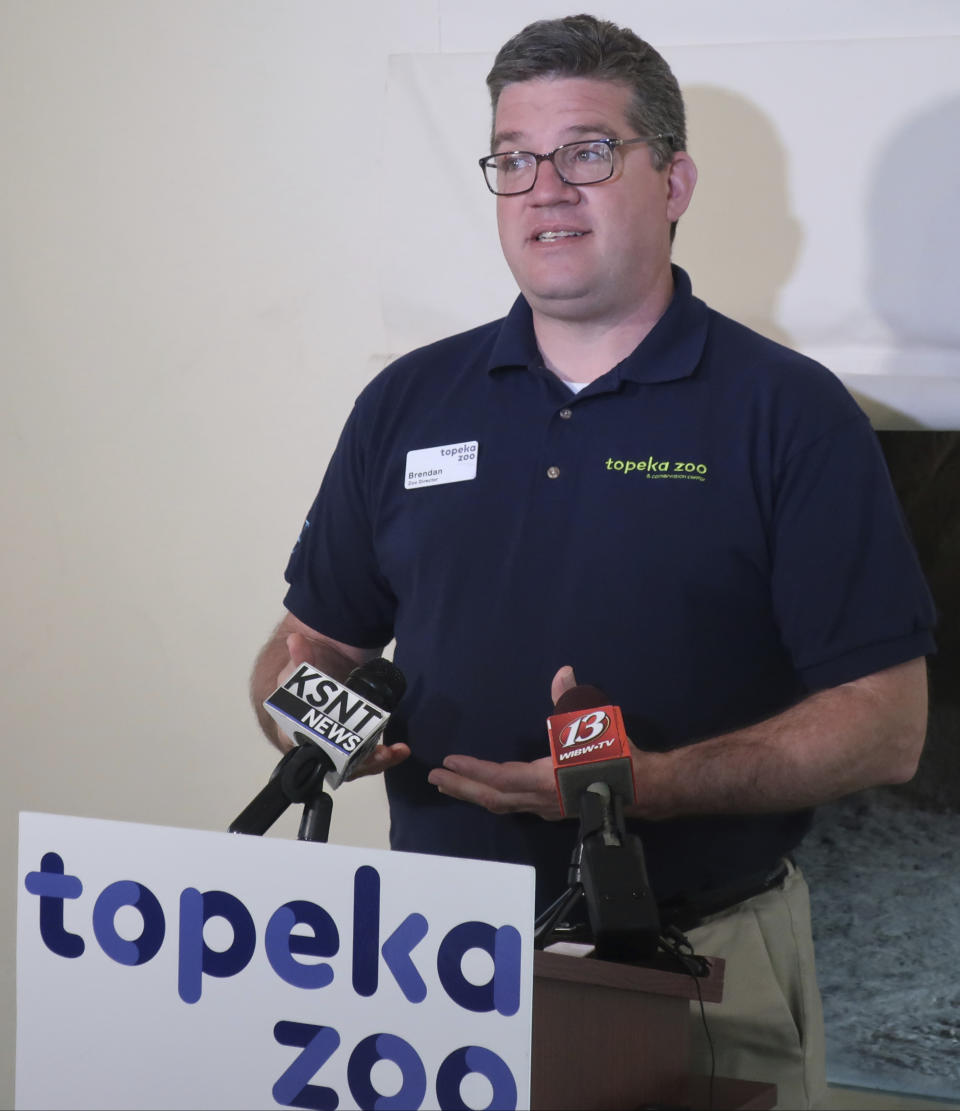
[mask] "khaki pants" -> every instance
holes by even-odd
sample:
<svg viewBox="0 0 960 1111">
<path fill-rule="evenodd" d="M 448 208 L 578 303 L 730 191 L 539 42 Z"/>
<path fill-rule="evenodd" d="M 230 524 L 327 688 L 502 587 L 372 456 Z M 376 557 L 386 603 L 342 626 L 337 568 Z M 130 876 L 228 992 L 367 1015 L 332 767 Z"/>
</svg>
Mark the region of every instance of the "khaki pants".
<svg viewBox="0 0 960 1111">
<path fill-rule="evenodd" d="M 724 997 L 720 1004 L 705 1003 L 706 1018 L 715 1053 L 717 1076 L 774 1083 L 778 1086 L 777 1107 L 787 1109 L 815 1108 L 825 1103 L 826 1093 L 823 1015 L 815 971 L 808 888 L 800 872 L 792 864 L 782 885 L 708 918 L 687 935 L 697 954 L 725 959 Z M 697 1003 L 693 1005 L 693 1070 L 708 1076 L 711 1070 L 710 1051 Z"/>
</svg>

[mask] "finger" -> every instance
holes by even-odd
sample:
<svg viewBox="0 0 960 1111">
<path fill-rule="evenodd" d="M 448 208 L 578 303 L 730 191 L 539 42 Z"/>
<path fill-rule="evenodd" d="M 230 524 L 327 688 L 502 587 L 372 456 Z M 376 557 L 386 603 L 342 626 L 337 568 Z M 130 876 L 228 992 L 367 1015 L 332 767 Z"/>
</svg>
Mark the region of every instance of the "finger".
<svg viewBox="0 0 960 1111">
<path fill-rule="evenodd" d="M 522 811 L 534 813 L 547 820 L 555 820 L 562 817 L 553 780 L 552 765 L 549 757 L 530 763 L 519 762 L 497 763 L 460 755 L 446 757 L 442 767 L 433 769 L 428 776 L 428 781 L 442 793 L 479 806 L 498 814 Z"/>
<path fill-rule="evenodd" d="M 573 669 L 570 665 L 565 665 L 558 670 L 551 683 L 551 698 L 555 706 L 563 693 L 577 685 L 575 674 Z"/>
<path fill-rule="evenodd" d="M 503 814 L 521 811 L 540 812 L 543 801 L 539 794 L 532 792 L 509 792 L 501 790 L 489 784 L 453 772 L 445 768 L 435 768 L 428 774 L 428 781 L 442 794 L 479 806 L 496 814 Z"/>
<path fill-rule="evenodd" d="M 356 771 L 349 776 L 350 780 L 366 776 L 380 774 L 406 760 L 411 754 L 410 747 L 402 742 L 390 745 L 377 745 L 364 759 Z"/>
<path fill-rule="evenodd" d="M 286 644 L 289 660 L 280 671 L 277 678 L 277 686 L 282 686 L 302 663 L 312 663 L 310 656 L 309 643 L 301 634 L 293 633 L 286 636 Z"/>
<path fill-rule="evenodd" d="M 286 643 L 291 662 L 294 666 L 304 663 L 313 664 L 311 644 L 302 634 L 295 632 L 287 636 Z"/>
<path fill-rule="evenodd" d="M 523 793 L 539 789 L 542 785 L 542 778 L 537 764 L 515 761 L 503 763 L 485 760 L 460 754 L 454 754 L 445 758 L 441 769 L 504 793 Z"/>
</svg>

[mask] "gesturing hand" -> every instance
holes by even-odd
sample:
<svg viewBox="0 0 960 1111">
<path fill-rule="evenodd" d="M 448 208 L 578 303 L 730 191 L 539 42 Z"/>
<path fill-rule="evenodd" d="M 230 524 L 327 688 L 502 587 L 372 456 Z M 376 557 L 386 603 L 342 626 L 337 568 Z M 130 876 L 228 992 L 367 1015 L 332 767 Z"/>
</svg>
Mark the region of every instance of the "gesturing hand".
<svg viewBox="0 0 960 1111">
<path fill-rule="evenodd" d="M 562 817 L 556 790 L 551 757 L 546 757 L 529 763 L 516 761 L 502 763 L 487 761 L 464 755 L 452 755 L 445 758 L 442 767 L 431 770 L 427 780 L 442 793 L 480 806 L 494 813 L 532 812 L 547 820 L 556 820 Z"/>
<path fill-rule="evenodd" d="M 556 789 L 552 758 L 546 757 L 530 762 L 513 761 L 500 763 L 463 755 L 450 755 L 444 759 L 442 767 L 431 770 L 427 780 L 442 793 L 480 806 L 494 813 L 530 812 L 550 821 L 559 820 L 562 816 Z M 572 667 L 564 666 L 556 673 L 551 685 L 551 697 L 554 704 L 564 691 L 576 685 L 576 680 Z"/>
</svg>

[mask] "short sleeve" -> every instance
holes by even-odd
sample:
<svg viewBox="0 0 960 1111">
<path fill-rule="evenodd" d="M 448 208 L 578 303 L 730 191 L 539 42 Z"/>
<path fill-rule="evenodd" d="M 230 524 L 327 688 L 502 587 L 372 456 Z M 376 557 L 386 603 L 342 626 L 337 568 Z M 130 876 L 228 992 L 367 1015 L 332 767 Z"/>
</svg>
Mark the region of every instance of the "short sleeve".
<svg viewBox="0 0 960 1111">
<path fill-rule="evenodd" d="M 778 480 L 773 529 L 773 602 L 783 641 L 808 689 L 815 690 L 847 682 L 933 651 L 934 605 L 917 558 L 876 437 L 866 418 L 857 412 L 786 459 Z"/>
<path fill-rule="evenodd" d="M 392 639 L 396 600 L 379 567 L 373 540 L 368 479 L 358 402 L 347 421 L 285 571 L 289 589 L 283 602 L 288 610 L 312 628 L 343 643 L 365 648 L 380 648 Z"/>
</svg>

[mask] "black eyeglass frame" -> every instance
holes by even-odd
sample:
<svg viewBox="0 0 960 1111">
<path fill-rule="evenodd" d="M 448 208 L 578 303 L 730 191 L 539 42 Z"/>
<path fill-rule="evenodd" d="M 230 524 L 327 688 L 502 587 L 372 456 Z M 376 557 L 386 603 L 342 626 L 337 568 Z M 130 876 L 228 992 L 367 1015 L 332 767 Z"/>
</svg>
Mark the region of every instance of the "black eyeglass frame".
<svg viewBox="0 0 960 1111">
<path fill-rule="evenodd" d="M 613 151 L 619 147 L 638 143 L 669 142 L 672 148 L 674 137 L 671 133 L 661 133 L 653 136 L 619 139 L 604 138 L 583 140 L 562 144 L 549 153 L 542 154 L 520 150 L 500 152 L 482 157 L 478 162 L 488 189 L 494 196 L 519 196 L 531 191 L 535 188 L 541 162 L 550 161 L 562 183 L 577 186 L 599 184 L 608 180 L 613 176 L 614 168 Z M 589 182 L 573 182 L 564 177 L 556 164 L 555 157 L 558 153 L 570 147 L 597 143 L 606 145 L 611 153 L 609 172 L 602 177 Z M 501 192 L 493 188 L 487 175 L 487 168 L 493 165 L 496 159 L 518 155 L 528 155 L 535 160 L 535 170 L 533 180 L 526 189 L 508 192 Z"/>
</svg>

